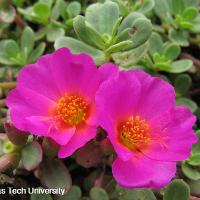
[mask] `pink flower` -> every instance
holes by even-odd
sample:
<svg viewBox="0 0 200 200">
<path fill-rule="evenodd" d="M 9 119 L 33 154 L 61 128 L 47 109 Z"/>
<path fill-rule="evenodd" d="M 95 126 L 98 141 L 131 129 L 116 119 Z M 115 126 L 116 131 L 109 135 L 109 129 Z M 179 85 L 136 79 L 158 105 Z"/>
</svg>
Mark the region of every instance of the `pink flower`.
<svg viewBox="0 0 200 200">
<path fill-rule="evenodd" d="M 159 78 L 154 78 L 147 74 L 139 70 L 131 70 L 127 72 L 120 72 L 117 78 L 106 81 L 102 84 L 96 95 L 96 103 L 100 118 L 100 124 L 107 132 L 110 140 L 117 154 L 117 159 L 113 162 L 112 169 L 113 175 L 117 182 L 124 187 L 138 187 L 161 188 L 167 184 L 174 177 L 176 170 L 176 161 L 187 159 L 190 154 L 191 146 L 198 140 L 193 131 L 192 127 L 196 120 L 194 115 L 187 108 L 180 106 L 175 106 L 175 92 L 172 86 Z"/>
<path fill-rule="evenodd" d="M 85 54 L 73 55 L 67 48 L 62 48 L 51 54 L 46 55 L 39 58 L 36 64 L 30 64 L 21 70 L 18 76 L 17 83 L 17 87 L 10 92 L 7 98 L 7 104 L 10 109 L 10 116 L 12 121 L 17 128 L 24 131 L 29 131 L 34 135 L 50 137 L 51 138 L 61 145 L 58 155 L 61 157 L 66 157 L 70 155 L 78 148 L 82 146 L 91 139 L 95 137 L 97 124 L 95 112 L 96 109 L 95 100 L 96 91 L 104 80 L 109 76 L 113 76 L 118 71 L 117 67 L 111 64 L 105 64 L 98 69 L 91 57 Z"/>
</svg>

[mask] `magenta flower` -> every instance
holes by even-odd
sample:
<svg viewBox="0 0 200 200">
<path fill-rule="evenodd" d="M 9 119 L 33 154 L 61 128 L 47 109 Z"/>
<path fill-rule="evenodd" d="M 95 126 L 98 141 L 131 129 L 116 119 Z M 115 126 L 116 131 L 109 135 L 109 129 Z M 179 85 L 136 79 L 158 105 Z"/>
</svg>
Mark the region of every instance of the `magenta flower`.
<svg viewBox="0 0 200 200">
<path fill-rule="evenodd" d="M 112 165 L 113 176 L 120 185 L 124 187 L 139 187 L 160 188 L 166 185 L 174 177 L 176 170 L 176 161 L 187 159 L 190 154 L 191 146 L 198 140 L 193 131 L 192 127 L 195 122 L 195 118 L 188 108 L 180 106 L 174 106 L 175 98 L 175 92 L 172 86 L 159 78 L 154 78 L 147 74 L 139 70 L 132 70 L 127 72 L 120 72 L 118 77 L 104 82 L 97 93 L 96 98 L 96 103 L 100 118 L 100 125 L 106 130 L 115 150 L 117 154 L 117 158 Z"/>
<path fill-rule="evenodd" d="M 95 103 L 95 98 L 96 92 L 100 85 L 108 76 L 112 76 L 117 73 L 117 67 L 111 64 L 105 64 L 98 69 L 91 57 L 85 54 L 73 55 L 67 48 L 62 48 L 51 54 L 43 56 L 38 60 L 36 64 L 30 64 L 21 70 L 18 76 L 16 88 L 10 92 L 7 98 L 7 104 L 10 109 L 10 116 L 12 121 L 17 128 L 24 131 L 29 131 L 34 135 L 50 137 L 51 138 L 61 145 L 59 152 L 59 157 L 66 157 L 70 155 L 78 148 L 82 146 L 91 139 L 95 137 L 97 124 L 95 112 L 96 108 Z"/>
</svg>

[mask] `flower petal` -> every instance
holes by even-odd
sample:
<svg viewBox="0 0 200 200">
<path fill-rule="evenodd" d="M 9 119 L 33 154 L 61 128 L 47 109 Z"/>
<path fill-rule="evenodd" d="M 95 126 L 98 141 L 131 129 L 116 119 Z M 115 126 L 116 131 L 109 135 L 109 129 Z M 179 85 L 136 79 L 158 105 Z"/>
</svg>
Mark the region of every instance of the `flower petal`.
<svg viewBox="0 0 200 200">
<path fill-rule="evenodd" d="M 137 109 L 137 113 L 145 119 L 150 119 L 161 114 L 174 107 L 175 99 L 175 91 L 173 87 L 168 83 L 160 78 L 156 78 L 151 76 L 148 74 L 140 70 L 130 70 L 128 73 L 132 74 L 132 76 L 136 76 L 137 78 L 141 84 L 141 93 Z"/>
<path fill-rule="evenodd" d="M 127 188 L 141 188 L 145 187 L 150 188 L 159 189 L 167 185 L 174 176 L 176 171 L 176 163 L 174 162 L 162 162 L 149 159 L 145 156 L 141 156 L 137 158 L 132 158 L 131 160 L 127 161 L 122 161 L 121 159 L 117 158 L 114 162 L 112 166 L 112 170 L 114 178 L 115 178 L 119 185 L 120 185 Z"/>
<path fill-rule="evenodd" d="M 60 158 L 64 158 L 69 156 L 73 154 L 77 149 L 81 147 L 96 136 L 96 127 L 90 127 L 88 126 L 80 130 L 77 129 L 75 133 L 69 142 L 65 145 L 60 147 L 58 154 L 59 159 Z"/>
<path fill-rule="evenodd" d="M 151 146 L 145 150 L 141 150 L 144 154 L 150 158 L 158 160 L 169 161 L 177 161 L 184 160 L 188 158 L 190 154 L 192 145 L 197 142 L 197 137 L 192 129 L 192 128 L 197 118 L 193 115 L 189 109 L 181 106 L 179 106 L 174 109 L 159 117 L 152 120 L 150 124 L 160 125 L 159 130 L 152 130 L 155 139 L 153 139 Z M 157 136 L 156 134 L 157 131 Z"/>
<path fill-rule="evenodd" d="M 121 72 L 118 78 L 109 80 L 104 82 L 100 87 L 96 95 L 96 101 L 97 107 L 99 114 L 99 116 L 103 117 L 107 117 L 112 120 L 116 120 L 115 121 L 123 119 L 123 120 L 129 117 L 134 114 L 138 103 L 138 98 L 140 94 L 140 90 L 141 86 L 136 77 L 132 76 L 131 74 L 127 74 L 123 72 Z"/>
<path fill-rule="evenodd" d="M 51 69 L 51 62 L 52 54 L 48 54 L 50 55 L 46 55 L 39 58 L 36 64 L 32 64 L 28 65 L 21 70 L 20 71 L 17 80 L 17 87 L 21 88 L 22 87 L 27 88 L 34 91 L 55 101 L 57 101 L 60 94 L 59 90 L 56 84 L 55 85 L 56 81 L 53 74 L 54 72 L 55 71 Z"/>
<path fill-rule="evenodd" d="M 43 116 L 44 118 L 48 116 L 49 114 L 49 108 L 55 106 L 55 102 L 48 98 L 35 92 L 32 90 L 22 87 L 19 88 L 17 87 L 9 93 L 7 97 L 6 102 L 10 109 L 10 115 L 11 119 L 16 127 L 17 128 L 26 131 L 30 128 L 27 122 L 26 118 L 32 116 Z"/>
</svg>

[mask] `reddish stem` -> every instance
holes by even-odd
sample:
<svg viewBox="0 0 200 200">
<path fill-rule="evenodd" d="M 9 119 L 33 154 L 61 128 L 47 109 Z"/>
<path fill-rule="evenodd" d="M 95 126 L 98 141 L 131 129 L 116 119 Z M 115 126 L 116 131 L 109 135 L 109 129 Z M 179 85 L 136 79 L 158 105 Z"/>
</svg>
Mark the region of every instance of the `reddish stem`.
<svg viewBox="0 0 200 200">
<path fill-rule="evenodd" d="M 26 25 L 26 23 L 20 16 L 16 14 L 15 18 L 15 22 L 20 28 L 24 29 Z"/>
<path fill-rule="evenodd" d="M 190 59 L 196 67 L 200 68 L 200 60 L 187 53 L 182 53 L 181 57 L 184 58 Z"/>
</svg>

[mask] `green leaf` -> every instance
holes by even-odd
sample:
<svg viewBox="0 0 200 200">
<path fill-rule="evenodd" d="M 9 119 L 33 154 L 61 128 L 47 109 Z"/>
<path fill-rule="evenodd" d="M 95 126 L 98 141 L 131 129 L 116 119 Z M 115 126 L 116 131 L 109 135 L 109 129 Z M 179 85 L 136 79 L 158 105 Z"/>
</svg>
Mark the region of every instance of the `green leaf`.
<svg viewBox="0 0 200 200">
<path fill-rule="evenodd" d="M 21 48 L 24 54 L 25 58 L 25 60 L 33 49 L 34 45 L 34 34 L 33 30 L 29 27 L 26 27 L 23 32 L 22 34 L 21 41 Z"/>
<path fill-rule="evenodd" d="M 44 186 L 50 189 L 53 188 L 58 188 L 65 189 L 65 192 L 67 192 L 70 190 L 71 186 L 71 177 L 68 170 L 61 160 L 53 159 L 46 159 L 45 162 L 44 160 L 40 166 L 39 171 L 41 176 L 39 178 L 41 182 L 42 182 Z"/>
<path fill-rule="evenodd" d="M 105 47 L 104 41 L 100 34 L 91 27 L 87 26 L 87 25 L 83 16 L 78 16 L 74 19 L 73 26 L 74 24 L 74 29 L 78 37 L 83 41 L 89 45 L 91 45 L 100 49 L 104 49 Z"/>
<path fill-rule="evenodd" d="M 163 55 L 168 59 L 172 61 L 176 59 L 179 55 L 181 51 L 180 47 L 175 43 L 170 44 L 166 45 L 166 47 L 164 49 Z"/>
<path fill-rule="evenodd" d="M 170 65 L 170 69 L 167 70 L 168 72 L 173 73 L 180 73 L 188 71 L 193 65 L 192 61 L 185 59 L 181 59 L 183 60 L 179 60 L 174 62 Z"/>
<path fill-rule="evenodd" d="M 164 195 L 163 200 L 188 200 L 190 195 L 190 191 L 189 187 L 183 180 L 177 179 L 173 181 L 167 186 L 167 187 L 164 192 Z"/>
<path fill-rule="evenodd" d="M 55 49 L 61 48 L 63 47 L 70 48 L 73 53 L 83 53 L 81 52 L 87 53 L 91 55 L 95 58 L 99 56 L 102 56 L 102 52 L 97 49 L 94 48 L 80 41 L 73 38 L 67 37 L 61 37 L 56 40 L 54 45 Z"/>
<path fill-rule="evenodd" d="M 167 12 L 168 13 L 170 13 L 170 9 L 167 1 L 165 0 L 155 0 L 155 5 L 154 10 L 156 14 L 162 21 L 163 22 L 168 22 Z"/>
<path fill-rule="evenodd" d="M 4 48 L 5 47 L 4 52 L 5 50 L 5 53 L 9 56 L 7 57 L 13 58 L 17 58 L 18 54 L 20 54 L 20 49 L 17 43 L 16 42 L 16 41 L 9 39 L 11 40 L 6 40 Z"/>
<path fill-rule="evenodd" d="M 59 200 L 80 200 L 80 199 L 82 195 L 82 193 L 80 187 L 73 185 L 75 186 L 72 186 L 70 190 L 67 194 L 62 196 L 57 199 Z"/>
<path fill-rule="evenodd" d="M 92 26 L 95 30 L 102 34 L 107 34 L 111 36 L 114 26 L 116 23 L 119 17 L 119 9 L 117 4 L 113 2 L 109 1 L 107 1 L 103 4 L 98 3 L 90 5 L 86 10 L 86 15 L 85 13 L 86 18 L 86 22 L 87 20 Z"/>
<path fill-rule="evenodd" d="M 90 191 L 90 196 L 91 200 L 109 200 L 109 197 L 105 190 L 101 188 L 97 187 L 93 187 Z"/>
<path fill-rule="evenodd" d="M 154 0 L 144 0 L 144 3 L 143 1 L 142 5 L 137 11 L 145 14 L 149 12 L 154 8 L 155 4 Z"/>
<path fill-rule="evenodd" d="M 190 8 L 186 8 L 183 13 L 182 15 L 184 19 L 189 21 L 195 19 L 197 17 L 198 13 L 198 9 L 194 7 L 188 7 Z"/>
<path fill-rule="evenodd" d="M 49 24 L 47 30 L 47 39 L 49 42 L 53 42 L 58 38 L 62 37 L 66 34 L 65 33 L 64 29 L 53 24 Z"/>
<path fill-rule="evenodd" d="M 46 46 L 47 45 L 43 42 L 39 44 L 31 53 L 28 60 L 28 63 L 34 63 L 36 61 L 38 57 L 42 55 L 45 49 Z"/>
<path fill-rule="evenodd" d="M 163 42 L 161 37 L 158 33 L 154 32 L 153 32 L 149 40 L 149 45 L 150 43 L 149 50 L 150 53 L 152 57 L 154 53 L 162 53 L 163 49 Z"/>
<path fill-rule="evenodd" d="M 150 21 L 144 16 L 140 13 L 138 13 L 134 12 L 134 13 L 129 14 L 122 22 L 119 28 L 119 32 L 117 38 L 117 42 L 120 42 L 126 40 L 132 40 L 133 42 L 133 43 L 127 46 L 126 49 L 127 50 L 138 47 L 139 46 L 143 44 L 150 38 L 152 30 L 152 25 Z"/>
<path fill-rule="evenodd" d="M 0 42 L 0 50 L 1 48 L 0 55 L 0 63 L 7 65 L 9 65 L 16 64 L 12 61 L 11 61 L 9 57 L 5 51 L 5 46 L 8 40 L 3 40 L 1 41 Z"/>
<path fill-rule="evenodd" d="M 13 4 L 18 7 L 21 7 L 25 1 L 26 0 L 12 0 Z"/>
<path fill-rule="evenodd" d="M 26 169 L 30 171 L 36 168 L 41 163 L 42 159 L 42 149 L 39 143 L 35 141 L 34 141 L 30 143 L 29 143 L 22 149 L 22 153 L 21 158 L 22 164 L 25 168 Z"/>
<path fill-rule="evenodd" d="M 200 194 L 200 189 L 199 191 L 200 185 L 200 180 L 195 181 L 193 180 L 189 180 L 188 182 L 191 190 L 191 194 L 195 195 L 193 196 L 198 196 L 199 198 Z"/>
<path fill-rule="evenodd" d="M 179 44 L 181 46 L 188 46 L 189 44 L 188 40 L 189 36 L 187 31 L 181 30 L 177 31 L 173 29 L 170 29 L 169 31 L 169 35 L 168 35 L 170 40 L 174 42 Z"/>
<path fill-rule="evenodd" d="M 198 154 L 191 155 L 187 162 L 189 165 L 196 166 L 200 166 L 200 153 L 196 153 Z M 199 173 L 200 175 L 200 172 Z"/>
<path fill-rule="evenodd" d="M 182 74 L 178 76 L 177 77 L 175 80 L 174 84 L 176 91 L 178 95 L 182 95 L 186 94 L 190 87 L 191 87 L 192 81 L 191 77 L 187 74 Z"/>
<path fill-rule="evenodd" d="M 43 3 L 49 6 L 49 8 L 52 6 L 53 0 L 40 0 L 37 2 Z"/>
<path fill-rule="evenodd" d="M 195 33 L 200 33 L 200 15 L 198 15 L 193 21 L 193 27 L 191 29 L 192 32 Z"/>
<path fill-rule="evenodd" d="M 80 14 L 81 10 L 81 4 L 77 1 L 72 1 L 74 2 L 70 2 L 67 7 L 68 14 L 69 12 L 70 14 L 70 16 L 74 17 Z"/>
<path fill-rule="evenodd" d="M 181 14 L 183 11 L 185 7 L 184 4 L 183 0 L 174 0 L 176 1 L 172 0 L 168 0 L 169 4 L 172 4 L 170 6 L 171 10 L 174 15 L 179 14 Z"/>
<path fill-rule="evenodd" d="M 118 52 L 119 52 L 125 48 L 126 46 L 132 43 L 132 41 L 128 40 L 127 41 L 123 41 L 113 45 L 108 48 L 105 52 L 107 54 Z"/>
<path fill-rule="evenodd" d="M 57 0 L 51 12 L 51 18 L 55 20 L 57 20 L 61 15 L 65 20 L 66 14 L 66 8 L 67 6 L 65 1 L 63 0 Z"/>
<path fill-rule="evenodd" d="M 200 172 L 196 169 L 193 167 L 189 165 L 185 162 L 182 162 L 181 168 L 185 176 L 186 176 L 192 180 L 199 180 L 200 178 Z"/>
<path fill-rule="evenodd" d="M 36 16 L 40 18 L 41 22 L 46 23 L 48 22 L 48 17 L 49 19 L 50 13 L 51 11 L 49 6 L 48 5 L 44 3 L 39 3 L 39 2 L 35 4 L 34 3 L 33 10 L 36 15 Z"/>
<path fill-rule="evenodd" d="M 123 52 L 119 52 L 112 54 L 112 57 L 115 63 L 119 65 L 120 65 L 120 67 L 128 69 L 126 68 L 128 68 L 139 62 L 146 53 L 148 49 L 149 45 L 148 42 L 147 42 L 142 45 L 134 49 L 127 51 Z"/>
<path fill-rule="evenodd" d="M 187 107 L 193 112 L 195 112 L 196 111 L 198 107 L 196 103 L 190 99 L 186 98 L 180 98 L 176 100 L 176 105 L 183 105 Z"/>
<path fill-rule="evenodd" d="M 119 200 L 156 200 L 156 198 L 154 194 L 151 190 L 145 189 L 123 189 L 118 186 L 116 186 L 116 189 L 115 189 L 117 193 L 118 197 Z"/>
<path fill-rule="evenodd" d="M 53 200 L 50 194 L 31 194 L 31 200 Z"/>
</svg>

